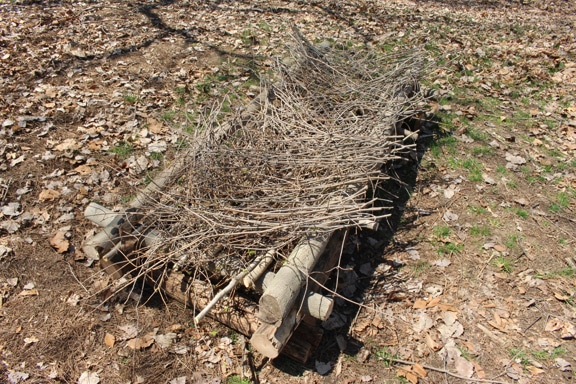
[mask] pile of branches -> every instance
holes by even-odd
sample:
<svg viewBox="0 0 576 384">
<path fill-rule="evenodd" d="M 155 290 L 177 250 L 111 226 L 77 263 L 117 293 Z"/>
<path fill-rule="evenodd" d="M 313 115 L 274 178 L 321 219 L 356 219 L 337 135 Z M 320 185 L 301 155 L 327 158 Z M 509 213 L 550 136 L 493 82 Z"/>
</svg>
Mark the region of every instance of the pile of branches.
<svg viewBox="0 0 576 384">
<path fill-rule="evenodd" d="M 157 241 L 141 251 L 140 265 L 151 270 L 169 267 L 207 276 L 233 276 L 246 268 L 259 257 L 272 251 L 280 259 L 288 254 L 295 243 L 305 235 L 331 232 L 339 229 L 373 224 L 389 215 L 390 202 L 384 201 L 374 192 L 379 184 L 389 176 L 382 172 L 383 165 L 400 158 L 413 149 L 401 127 L 405 121 L 421 111 L 425 100 L 417 86 L 426 62 L 420 52 L 409 52 L 386 56 L 339 46 L 321 47 L 313 46 L 295 30 L 295 44 L 290 48 L 291 60 L 277 61 L 274 85 L 262 84 L 263 96 L 248 120 L 232 121 L 233 128 L 222 141 L 210 133 L 220 128 L 217 119 L 205 119 L 200 133 L 191 140 L 204 140 L 202 146 L 192 146 L 182 155 L 181 164 L 170 176 L 170 183 L 161 193 L 143 203 L 143 222 L 154 227 Z"/>
</svg>

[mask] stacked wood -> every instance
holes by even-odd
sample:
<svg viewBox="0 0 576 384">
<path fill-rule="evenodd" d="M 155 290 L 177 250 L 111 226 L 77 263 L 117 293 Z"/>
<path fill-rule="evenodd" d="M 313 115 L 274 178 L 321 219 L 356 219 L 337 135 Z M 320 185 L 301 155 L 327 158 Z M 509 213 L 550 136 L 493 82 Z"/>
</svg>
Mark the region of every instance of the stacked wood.
<svg viewBox="0 0 576 384">
<path fill-rule="evenodd" d="M 418 134 L 409 130 L 404 135 L 404 120 L 418 112 L 418 98 L 413 81 L 422 68 L 419 55 L 395 56 L 385 68 L 374 64 L 372 55 L 355 55 L 337 50 L 326 53 L 314 47 L 295 30 L 298 63 L 290 68 L 279 63 L 279 85 L 268 87 L 235 118 L 223 124 L 208 123 L 192 141 L 185 155 L 180 156 L 141 191 L 125 210 L 116 213 L 91 202 L 84 215 L 103 229 L 84 244 L 82 249 L 90 258 L 99 259 L 103 269 L 114 277 L 128 282 L 143 279 L 196 312 L 195 322 L 200 321 L 205 314 L 250 337 L 253 347 L 266 357 L 275 358 L 283 351 L 299 361 L 306 361 L 319 341 L 321 329 L 310 324 L 329 319 L 334 303 L 323 288 L 333 270 L 338 268 L 342 249 L 349 227 L 377 229 L 379 220 L 390 216 L 377 203 L 385 203 L 372 192 L 378 184 L 391 177 L 380 170 L 384 164 L 395 160 L 412 147 L 404 142 Z M 295 332 L 306 332 L 315 336 L 292 338 Z M 218 293 L 213 286 L 225 286 Z"/>
</svg>

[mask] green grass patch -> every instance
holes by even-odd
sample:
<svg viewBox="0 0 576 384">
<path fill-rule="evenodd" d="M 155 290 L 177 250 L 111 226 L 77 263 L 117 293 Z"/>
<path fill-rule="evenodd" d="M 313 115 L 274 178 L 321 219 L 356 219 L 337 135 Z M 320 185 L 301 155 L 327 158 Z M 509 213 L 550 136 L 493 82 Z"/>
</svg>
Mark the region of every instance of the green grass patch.
<svg viewBox="0 0 576 384">
<path fill-rule="evenodd" d="M 444 255 L 448 254 L 449 255 L 459 253 L 463 250 L 464 246 L 463 244 L 458 244 L 450 242 L 448 242 L 443 244 L 438 247 L 437 252 L 440 255 Z"/>
<path fill-rule="evenodd" d="M 387 347 L 384 347 L 376 351 L 375 355 L 378 359 L 383 361 L 384 366 L 389 367 L 393 365 L 395 363 L 390 359 L 398 359 L 398 356 L 394 354 L 394 355 L 389 351 Z"/>
<path fill-rule="evenodd" d="M 491 228 L 485 225 L 478 226 L 480 225 L 475 225 L 471 227 L 469 231 L 471 235 L 476 237 L 489 236 L 491 233 Z"/>
<path fill-rule="evenodd" d="M 484 142 L 488 140 L 489 136 L 484 132 L 474 128 L 469 128 L 467 132 L 467 135 L 471 138 L 477 141 L 481 141 Z"/>
<path fill-rule="evenodd" d="M 518 208 L 514 208 L 513 211 L 517 216 L 523 219 L 525 219 L 529 218 L 530 215 L 529 212 L 524 209 Z"/>
<path fill-rule="evenodd" d="M 481 206 L 477 206 L 472 205 L 467 207 L 467 209 L 471 212 L 478 215 L 484 215 L 488 213 L 488 210 L 485 208 Z"/>
<path fill-rule="evenodd" d="M 418 261 L 413 267 L 413 273 L 416 275 L 420 275 L 431 267 L 430 263 L 427 261 Z"/>
<path fill-rule="evenodd" d="M 447 226 L 435 226 L 433 230 L 434 235 L 438 238 L 441 239 L 445 238 L 449 236 L 451 231 L 449 227 Z"/>
<path fill-rule="evenodd" d="M 473 150 L 473 154 L 477 156 L 487 155 L 491 155 L 493 153 L 493 149 L 489 147 L 485 146 L 480 146 L 482 147 L 475 147 Z"/>
<path fill-rule="evenodd" d="M 445 136 L 433 141 L 430 147 L 430 152 L 434 158 L 438 158 L 445 153 L 455 153 L 456 149 L 456 145 L 459 141 L 454 137 L 450 135 L 449 136 Z"/>
<path fill-rule="evenodd" d="M 545 273 L 543 274 L 538 272 L 535 276 L 535 278 L 545 279 L 558 277 L 571 278 L 576 276 L 576 269 L 573 268 L 568 266 L 559 270 L 554 271 Z"/>
<path fill-rule="evenodd" d="M 492 265 L 504 272 L 507 273 L 511 273 L 513 269 L 513 266 L 512 261 L 504 256 L 501 255 L 496 257 L 491 261 Z"/>
<path fill-rule="evenodd" d="M 123 96 L 123 100 L 127 103 L 130 104 L 135 104 L 141 101 L 139 97 L 133 94 L 127 94 Z"/>
<path fill-rule="evenodd" d="M 530 363 L 528 356 L 526 352 L 520 349 L 516 348 L 511 348 L 509 351 L 510 359 L 513 360 L 517 361 L 524 366 L 529 365 Z"/>
<path fill-rule="evenodd" d="M 160 116 L 160 120 L 166 123 L 172 124 L 174 121 L 176 115 L 176 111 L 172 110 L 168 111 L 166 111 L 161 114 Z"/>
<path fill-rule="evenodd" d="M 249 384 L 251 383 L 250 379 L 246 378 L 242 378 L 241 376 L 237 375 L 232 375 L 227 379 L 226 383 L 229 384 Z"/>
<path fill-rule="evenodd" d="M 570 199 L 571 195 L 566 192 L 559 192 L 556 197 L 556 201 L 552 204 L 550 205 L 549 210 L 554 213 L 557 213 L 568 207 L 570 203 Z"/>
<path fill-rule="evenodd" d="M 134 149 L 133 144 L 128 142 L 122 141 L 120 141 L 120 142 L 111 148 L 110 147 L 109 152 L 114 154 L 119 158 L 123 160 L 127 158 L 133 153 Z"/>
</svg>

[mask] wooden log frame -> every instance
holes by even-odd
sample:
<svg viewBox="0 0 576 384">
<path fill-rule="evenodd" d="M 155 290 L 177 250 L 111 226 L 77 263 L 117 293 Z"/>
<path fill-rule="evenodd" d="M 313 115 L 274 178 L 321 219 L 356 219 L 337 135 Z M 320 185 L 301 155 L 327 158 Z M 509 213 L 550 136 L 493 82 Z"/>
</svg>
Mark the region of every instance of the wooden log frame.
<svg viewBox="0 0 576 384">
<path fill-rule="evenodd" d="M 307 290 L 302 291 L 296 301 L 299 305 L 299 311 L 295 311 L 290 319 L 278 330 L 273 330 L 283 350 L 282 354 L 302 363 L 306 362 L 320 342 L 323 333 L 321 329 L 313 324 L 320 320 L 327 320 L 333 308 L 333 300 L 317 292 L 319 286 L 312 281 Z M 173 299 L 196 311 L 203 309 L 209 304 L 214 294 L 210 285 L 199 281 L 188 275 L 172 270 L 162 277 L 148 277 L 149 282 L 155 285 L 159 279 L 161 291 Z M 258 330 L 260 323 L 258 319 L 258 304 L 238 293 L 221 299 L 209 312 L 209 317 L 249 337 L 253 336 Z M 132 241 L 123 240 L 101 257 L 102 268 L 117 280 L 134 267 L 127 256 L 137 249 L 136 242 L 148 247 L 158 241 L 157 233 L 153 230 L 139 235 L 142 235 L 137 240 L 135 235 Z M 119 214 L 95 203 L 90 203 L 85 212 L 85 217 L 100 226 L 107 226 L 118 221 Z M 274 281 L 276 274 L 270 271 L 261 270 L 256 281 L 250 280 L 249 287 L 262 292 Z M 323 270 L 314 272 L 320 281 L 325 281 L 327 277 Z M 307 336 L 294 338 L 292 342 L 290 337 L 294 332 Z M 273 348 L 267 355 L 279 356 Z M 306 322 L 300 321 L 307 316 L 310 320 Z M 263 265 L 270 265 L 266 259 Z M 324 263 L 320 268 L 327 268 Z"/>
<path fill-rule="evenodd" d="M 270 358 L 275 358 L 283 351 L 298 361 L 305 362 L 318 340 L 309 341 L 304 338 L 298 338 L 296 346 L 290 346 L 289 340 L 299 327 L 309 328 L 310 324 L 301 320 L 310 315 L 325 321 L 332 311 L 333 301 L 319 293 L 332 270 L 337 266 L 347 231 L 340 230 L 333 233 L 321 233 L 307 236 L 298 243 L 282 267 L 274 274 L 265 271 L 273 260 L 270 256 L 250 274 L 242 278 L 244 285 L 263 288 L 258 305 L 238 294 L 222 298 L 210 311 L 209 316 L 241 333 L 251 337 L 251 343 L 256 350 Z M 154 235 L 145 235 L 137 227 L 141 216 L 138 212 L 146 203 L 157 196 L 191 161 L 190 157 L 181 156 L 169 167 L 165 169 L 144 189 L 138 194 L 125 211 L 117 213 L 93 204 L 88 205 L 85 216 L 104 228 L 91 239 L 85 242 L 82 248 L 88 257 L 100 260 L 102 267 L 116 277 L 122 276 L 130 262 L 126 256 L 132 252 L 144 235 L 154 242 Z M 210 300 L 213 294 L 211 287 L 177 271 L 170 271 L 162 280 L 161 289 L 171 297 L 197 310 L 213 304 Z M 206 131 L 192 143 L 191 153 L 197 153 L 209 142 L 222 142 L 239 128 L 248 123 L 269 99 L 273 97 L 273 92 L 265 90 L 247 106 L 238 118 L 224 124 L 213 131 Z M 361 198 L 367 186 L 363 185 L 351 185 L 347 195 Z M 355 224 L 376 229 L 379 223 L 369 220 Z M 317 328 L 313 334 L 321 334 L 321 329 Z M 375 169 L 379 169 L 382 164 L 375 164 Z"/>
</svg>

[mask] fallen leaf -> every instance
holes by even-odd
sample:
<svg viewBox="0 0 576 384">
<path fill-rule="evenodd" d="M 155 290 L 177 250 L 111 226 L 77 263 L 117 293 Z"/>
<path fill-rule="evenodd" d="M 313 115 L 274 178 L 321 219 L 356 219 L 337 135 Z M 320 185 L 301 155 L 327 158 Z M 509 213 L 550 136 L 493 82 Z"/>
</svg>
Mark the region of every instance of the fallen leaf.
<svg viewBox="0 0 576 384">
<path fill-rule="evenodd" d="M 559 330 L 563 328 L 563 324 L 562 321 L 556 318 L 553 318 L 548 321 L 545 327 L 545 331 L 550 332 L 558 331 Z"/>
<path fill-rule="evenodd" d="M 554 295 L 557 300 L 561 301 L 565 301 L 571 298 L 571 296 L 562 294 L 558 292 L 554 292 Z"/>
<path fill-rule="evenodd" d="M 538 368 L 534 366 L 529 365 L 525 368 L 533 375 L 537 375 L 541 374 L 545 372 L 543 369 Z"/>
<path fill-rule="evenodd" d="M 125 340 L 133 338 L 137 336 L 138 332 L 138 330 L 136 326 L 128 324 L 129 325 L 125 325 L 117 327 L 123 332 L 123 334 L 121 340 Z"/>
<path fill-rule="evenodd" d="M 179 345 L 174 348 L 174 353 L 178 354 L 183 355 L 187 353 L 188 353 L 188 347 L 185 345 Z"/>
<path fill-rule="evenodd" d="M 53 150 L 60 151 L 64 151 L 75 150 L 79 149 L 79 146 L 76 140 L 72 138 L 68 138 L 70 139 L 65 139 L 62 143 L 55 146 Z"/>
<path fill-rule="evenodd" d="M 406 378 L 409 382 L 413 384 L 417 384 L 418 382 L 418 377 L 415 373 L 410 370 L 404 369 L 398 369 L 396 373 L 397 377 L 402 377 Z"/>
<path fill-rule="evenodd" d="M 435 337 L 428 333 L 425 337 L 425 341 L 427 346 L 431 349 L 436 352 L 440 350 L 443 346 L 442 342 L 436 337 Z"/>
<path fill-rule="evenodd" d="M 451 263 L 450 259 L 444 258 L 440 260 L 436 260 L 434 263 L 434 265 L 440 267 L 440 268 L 444 268 L 450 265 Z"/>
<path fill-rule="evenodd" d="M 20 292 L 18 296 L 35 296 L 39 295 L 39 293 L 37 289 L 32 289 L 28 290 L 24 290 Z"/>
<path fill-rule="evenodd" d="M 486 374 L 484 370 L 477 362 L 473 361 L 475 372 L 479 379 L 484 379 L 486 378 Z"/>
<path fill-rule="evenodd" d="M 170 347 L 177 336 L 175 333 L 171 332 L 168 332 L 170 333 L 157 335 L 154 338 L 158 346 L 159 346 L 164 349 Z"/>
<path fill-rule="evenodd" d="M 516 156 L 507 152 L 505 155 L 505 159 L 509 162 L 515 165 L 521 165 L 526 163 L 526 159 L 520 156 Z"/>
<path fill-rule="evenodd" d="M 416 373 L 421 377 L 425 377 L 427 376 L 427 372 L 423 366 L 419 364 L 414 364 L 412 368 L 412 370 Z"/>
<path fill-rule="evenodd" d="M 413 309 L 425 309 L 427 306 L 427 301 L 423 299 L 416 299 L 416 300 L 413 306 Z"/>
<path fill-rule="evenodd" d="M 109 333 L 106 333 L 104 340 L 105 345 L 106 345 L 111 348 L 115 345 L 115 340 L 116 342 L 115 336 Z"/>
<path fill-rule="evenodd" d="M 7 377 L 10 384 L 16 384 L 20 382 L 26 381 L 29 377 L 29 374 L 24 372 L 15 371 L 9 370 Z"/>
<path fill-rule="evenodd" d="M 34 336 L 30 337 L 24 338 L 24 342 L 26 346 L 27 345 L 38 342 L 40 340 L 37 337 Z"/>
<path fill-rule="evenodd" d="M 432 299 L 427 303 L 426 307 L 428 308 L 431 308 L 437 306 L 441 299 L 441 297 L 437 297 Z"/>
<path fill-rule="evenodd" d="M 557 367 L 562 371 L 566 371 L 570 370 L 570 368 L 571 364 L 566 360 L 562 358 L 557 358 L 554 360 Z"/>
<path fill-rule="evenodd" d="M 66 232 L 62 231 L 58 231 L 53 237 L 49 239 L 49 242 L 52 247 L 59 253 L 63 253 L 69 250 L 69 242 L 65 237 Z"/>
<path fill-rule="evenodd" d="M 186 376 L 182 376 L 173 379 L 169 381 L 169 384 L 186 384 L 186 380 L 187 380 Z"/>
<path fill-rule="evenodd" d="M 576 326 L 573 324 L 569 322 L 564 322 L 560 337 L 565 340 L 570 340 L 576 338 Z"/>
<path fill-rule="evenodd" d="M 443 216 L 443 220 L 448 221 L 446 222 L 454 221 L 458 220 L 459 216 L 456 214 L 449 211 L 446 211 Z"/>
<path fill-rule="evenodd" d="M 456 357 L 455 360 L 454 365 L 455 363 L 455 368 L 459 375 L 469 378 L 473 375 L 474 371 L 474 367 L 473 363 L 470 362 L 462 357 Z"/>
<path fill-rule="evenodd" d="M 2 214 L 6 216 L 14 217 L 18 216 L 22 213 L 20 209 L 21 207 L 20 203 L 15 202 L 11 202 L 4 206 L 2 208 Z"/>
<path fill-rule="evenodd" d="M 413 325 L 413 331 L 417 333 L 421 333 L 422 331 L 430 329 L 434 324 L 434 321 L 428 314 L 424 313 L 416 316 L 418 316 L 418 322 Z"/>
<path fill-rule="evenodd" d="M 84 371 L 78 380 L 78 384 L 99 384 L 100 380 L 99 375 L 95 372 L 88 371 Z"/>
<path fill-rule="evenodd" d="M 316 361 L 315 364 L 315 368 L 318 374 L 323 375 L 327 375 L 325 374 L 329 373 L 332 368 L 332 364 L 330 362 L 326 362 Z"/>
<path fill-rule="evenodd" d="M 134 338 L 130 340 L 127 342 L 127 346 L 132 349 L 137 350 L 145 349 L 151 346 L 154 342 L 154 334 L 150 333 L 149 333 L 139 338 Z"/>
</svg>

